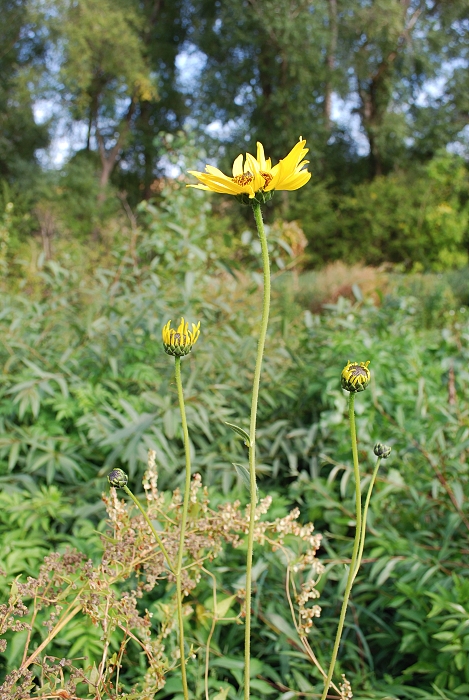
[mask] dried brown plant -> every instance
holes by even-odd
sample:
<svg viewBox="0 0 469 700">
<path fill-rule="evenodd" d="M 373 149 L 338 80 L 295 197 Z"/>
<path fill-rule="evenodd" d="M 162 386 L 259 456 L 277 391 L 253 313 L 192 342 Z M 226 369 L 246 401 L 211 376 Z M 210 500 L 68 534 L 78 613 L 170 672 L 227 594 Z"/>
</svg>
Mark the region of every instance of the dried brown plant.
<svg viewBox="0 0 469 700">
<path fill-rule="evenodd" d="M 102 537 L 103 549 L 100 563 L 96 564 L 74 550 L 47 555 L 37 578 L 13 582 L 9 602 L 0 607 L 0 634 L 28 631 L 21 664 L 10 672 L 0 688 L 0 700 L 26 700 L 30 698 L 53 698 L 107 700 L 151 700 L 164 685 L 168 674 L 182 663 L 176 641 L 176 607 L 174 577 L 143 516 L 131 503 L 119 498 L 115 488 L 103 497 L 107 510 L 109 530 Z M 211 507 L 209 494 L 198 473 L 192 479 L 184 565 L 183 587 L 186 615 L 191 614 L 201 578 L 211 577 L 216 602 L 216 577 L 209 571 L 210 565 L 226 547 L 237 547 L 244 542 L 249 526 L 249 511 L 236 501 Z M 271 520 L 266 518 L 272 500 L 269 496 L 260 500 L 256 510 L 254 537 L 258 545 L 283 552 L 288 586 L 297 572 L 302 574 L 301 593 L 294 595 L 300 629 L 304 637 L 311 627 L 313 618 L 320 614 L 320 606 L 307 604 L 319 596 L 315 586 L 323 567 L 315 556 L 322 540 L 310 523 L 302 525 L 299 521 L 300 511 L 295 508 L 284 517 Z M 154 453 L 150 452 L 147 471 L 143 481 L 148 516 L 160 532 L 160 537 L 171 560 L 175 561 L 178 547 L 181 512 L 181 495 L 178 488 L 171 493 L 158 491 Z M 75 659 L 61 659 L 47 654 L 66 627 L 79 616 L 86 616 L 101 632 L 102 656 L 98 665 Z M 145 659 L 146 670 L 142 681 L 125 692 L 121 681 L 128 645 L 136 645 Z M 159 586 L 165 586 L 166 593 L 158 622 L 143 607 L 141 600 Z M 215 603 L 212 612 L 213 624 L 206 647 L 189 648 L 184 664 L 194 655 L 201 654 L 209 667 L 210 641 L 217 618 Z M 233 622 L 241 624 L 244 614 L 243 591 L 238 589 L 235 593 L 238 610 Z M 45 633 L 38 629 L 38 616 L 43 620 L 45 610 L 47 615 L 43 622 Z M 0 642 L 4 650 L 7 642 L 4 637 Z M 120 643 L 116 651 L 116 634 Z"/>
</svg>

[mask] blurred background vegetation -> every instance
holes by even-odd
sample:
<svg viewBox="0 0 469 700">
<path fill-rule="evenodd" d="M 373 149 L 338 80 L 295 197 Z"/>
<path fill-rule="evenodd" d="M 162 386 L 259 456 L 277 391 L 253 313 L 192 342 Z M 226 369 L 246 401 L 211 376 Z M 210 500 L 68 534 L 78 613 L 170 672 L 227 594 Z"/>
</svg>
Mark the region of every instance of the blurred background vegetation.
<svg viewBox="0 0 469 700">
<path fill-rule="evenodd" d="M 184 457 L 171 364 L 161 349 L 161 325 L 183 313 L 202 324 L 202 338 L 183 365 L 195 466 L 208 486 L 228 498 L 247 496 L 231 463 L 243 461 L 243 445 L 223 422 L 247 422 L 261 283 L 258 245 L 251 222 L 236 202 L 186 189 L 186 171 L 213 162 L 227 169 L 240 151 L 254 151 L 257 138 L 276 161 L 303 135 L 310 146 L 311 183 L 296 193 L 279 193 L 265 210 L 274 276 L 272 313 L 262 387 L 259 426 L 259 484 L 261 492 L 274 494 L 275 513 L 281 515 L 296 504 L 324 536 L 323 613 L 312 633 L 312 645 L 325 666 L 329 658 L 353 534 L 353 493 L 346 407 L 338 376 L 347 360 L 371 360 L 373 383 L 356 403 L 364 489 L 371 473 L 373 444 L 380 439 L 394 448 L 381 473 L 373 501 L 364 565 L 354 591 L 339 661 L 359 698 L 460 698 L 469 696 L 469 473 L 469 415 L 465 393 L 469 383 L 468 1 L 403 0 L 173 0 L 169 2 L 122 0 L 2 0 L 0 71 L 0 366 L 0 568 L 7 573 L 1 594 L 15 576 L 35 575 L 45 554 L 71 545 L 98 559 L 105 514 L 100 497 L 112 466 L 125 468 L 138 492 L 149 448 L 156 450 L 162 488 L 174 488 Z M 304 656 L 288 615 L 280 561 L 258 552 L 253 650 L 258 697 L 313 697 L 321 681 Z M 243 628 L 220 626 L 212 644 L 223 660 L 212 670 L 214 687 L 226 687 L 234 700 L 242 661 Z M 56 644 L 56 656 L 87 654 L 91 663 L 100 658 L 96 630 L 78 622 Z M 224 591 L 232 592 L 241 554 L 228 550 L 216 574 Z M 16 664 L 22 651 L 20 634 L 0 658 L 0 675 Z M 128 685 L 141 674 L 138 656 L 129 658 Z M 188 622 L 195 646 L 201 638 L 196 614 Z M 177 676 L 160 694 L 177 698 Z M 141 603 L 158 616 L 158 601 L 147 599 Z M 45 634 L 38 617 L 36 635 Z"/>
</svg>

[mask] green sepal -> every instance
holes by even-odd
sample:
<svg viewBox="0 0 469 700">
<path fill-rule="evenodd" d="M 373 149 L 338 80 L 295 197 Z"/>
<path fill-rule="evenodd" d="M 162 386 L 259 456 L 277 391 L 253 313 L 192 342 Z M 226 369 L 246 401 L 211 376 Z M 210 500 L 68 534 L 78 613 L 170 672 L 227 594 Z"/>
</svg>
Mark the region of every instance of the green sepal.
<svg viewBox="0 0 469 700">
<path fill-rule="evenodd" d="M 116 468 L 111 471 L 108 476 L 108 480 L 110 485 L 115 488 L 122 488 L 127 485 L 128 480 L 128 476 L 122 469 Z"/>
<path fill-rule="evenodd" d="M 391 452 L 391 447 L 388 446 L 382 443 L 377 443 L 374 447 L 374 453 L 377 457 L 381 458 L 386 459 L 388 458 Z"/>
<path fill-rule="evenodd" d="M 256 192 L 254 197 L 249 197 L 249 195 L 244 193 L 236 196 L 237 201 L 243 205 L 248 205 L 252 206 L 257 203 L 258 204 L 264 204 L 271 200 L 275 191 L 273 190 L 265 192 L 260 190 Z"/>
<path fill-rule="evenodd" d="M 364 391 L 368 387 L 368 383 L 361 384 L 356 382 L 351 381 L 344 378 L 341 378 L 341 384 L 342 388 L 350 393 L 358 393 Z"/>
<path fill-rule="evenodd" d="M 179 357 L 183 357 L 191 352 L 193 346 L 191 345 L 182 346 L 177 344 L 169 344 L 163 343 L 164 349 L 167 354 L 172 356 Z"/>
</svg>

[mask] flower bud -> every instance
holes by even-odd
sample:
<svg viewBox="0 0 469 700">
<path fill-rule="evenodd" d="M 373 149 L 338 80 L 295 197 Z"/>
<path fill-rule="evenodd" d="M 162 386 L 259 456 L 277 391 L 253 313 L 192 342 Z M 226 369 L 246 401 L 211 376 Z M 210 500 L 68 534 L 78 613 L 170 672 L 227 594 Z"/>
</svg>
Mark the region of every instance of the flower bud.
<svg viewBox="0 0 469 700">
<path fill-rule="evenodd" d="M 171 320 L 164 326 L 162 333 L 164 349 L 167 354 L 178 357 L 185 356 L 191 351 L 193 346 L 196 342 L 200 334 L 200 322 L 196 325 L 192 323 L 192 330 L 188 330 L 188 323 L 181 317 L 181 322 L 177 330 L 171 328 Z"/>
<path fill-rule="evenodd" d="M 109 473 L 108 478 L 110 485 L 116 488 L 122 488 L 127 485 L 128 477 L 126 473 L 120 468 L 116 468 Z"/>
<path fill-rule="evenodd" d="M 382 443 L 377 443 L 374 447 L 374 453 L 377 457 L 385 459 L 390 455 L 391 451 L 391 447 L 388 446 Z"/>
<path fill-rule="evenodd" d="M 368 368 L 370 361 L 358 363 L 349 361 L 341 374 L 341 387 L 351 393 L 363 392 L 367 387 L 370 381 L 371 376 L 370 371 Z"/>
</svg>

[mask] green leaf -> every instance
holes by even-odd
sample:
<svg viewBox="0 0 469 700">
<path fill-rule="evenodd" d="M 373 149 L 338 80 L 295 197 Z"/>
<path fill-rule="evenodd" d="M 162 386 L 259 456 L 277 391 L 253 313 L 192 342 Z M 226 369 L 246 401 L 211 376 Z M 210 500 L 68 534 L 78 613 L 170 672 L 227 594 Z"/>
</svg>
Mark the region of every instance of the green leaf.
<svg viewBox="0 0 469 700">
<path fill-rule="evenodd" d="M 244 443 L 248 448 L 250 445 L 250 437 L 248 433 L 243 429 L 238 426 L 235 425 L 225 421 L 225 424 L 229 426 L 235 432 L 244 439 Z"/>
<path fill-rule="evenodd" d="M 217 602 L 215 610 L 217 618 L 221 619 L 225 617 L 232 604 L 236 599 L 236 595 L 233 595 L 219 601 L 217 598 Z"/>
<path fill-rule="evenodd" d="M 468 683 L 464 683 L 454 688 L 454 693 L 458 694 L 459 695 L 464 695 L 469 696 L 469 685 Z"/>
<path fill-rule="evenodd" d="M 97 683 L 99 679 L 99 672 L 95 662 L 93 664 L 89 677 L 89 681 L 88 685 L 89 691 L 92 694 L 96 694 L 97 688 Z"/>
<path fill-rule="evenodd" d="M 278 694 L 278 690 L 264 680 L 255 678 L 250 680 L 250 686 L 264 695 Z"/>
<path fill-rule="evenodd" d="M 299 641 L 299 637 L 297 632 L 295 628 L 289 623 L 280 615 L 276 613 L 272 612 L 266 612 L 266 619 L 280 632 L 286 635 L 286 637 L 295 641 Z"/>
<path fill-rule="evenodd" d="M 238 476 L 246 487 L 249 492 L 250 490 L 250 474 L 248 468 L 244 466 L 239 464 L 233 463 L 235 469 Z M 257 492 L 257 485 L 256 490 Z"/>
<path fill-rule="evenodd" d="M 18 440 L 12 444 L 9 455 L 8 464 L 8 471 L 12 471 L 14 468 L 18 460 L 19 452 L 21 444 Z"/>
<path fill-rule="evenodd" d="M 230 688 L 226 687 L 224 688 L 220 688 L 220 690 L 213 698 L 213 700 L 226 700 Z"/>
<path fill-rule="evenodd" d="M 443 632 L 439 632 L 435 634 L 432 635 L 432 637 L 440 641 L 449 641 L 453 639 L 455 634 L 451 631 L 445 631 Z"/>
</svg>

